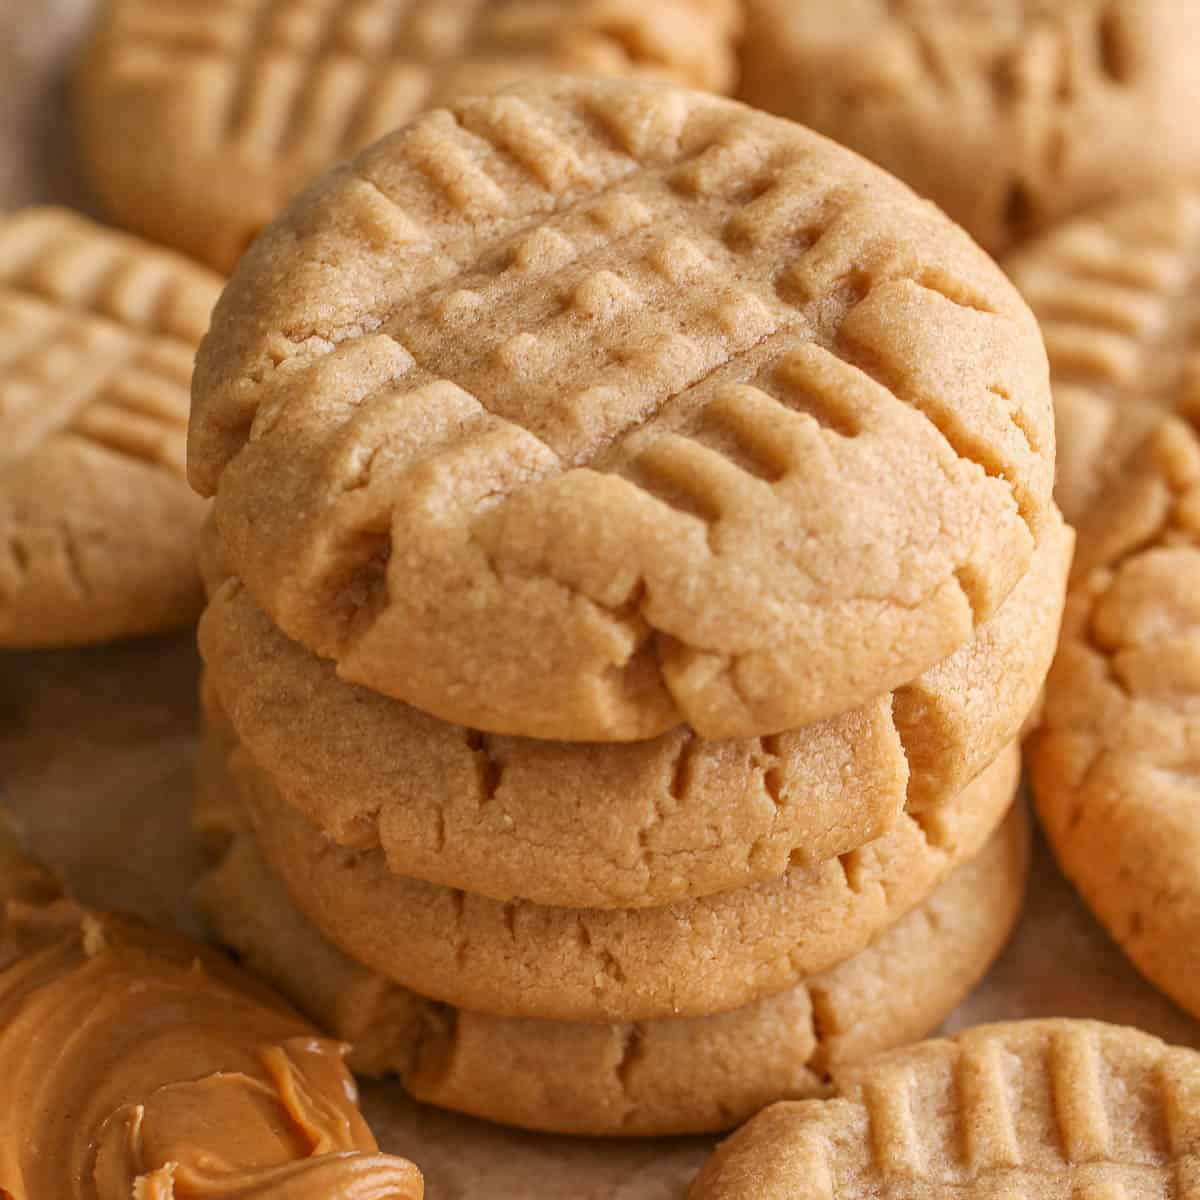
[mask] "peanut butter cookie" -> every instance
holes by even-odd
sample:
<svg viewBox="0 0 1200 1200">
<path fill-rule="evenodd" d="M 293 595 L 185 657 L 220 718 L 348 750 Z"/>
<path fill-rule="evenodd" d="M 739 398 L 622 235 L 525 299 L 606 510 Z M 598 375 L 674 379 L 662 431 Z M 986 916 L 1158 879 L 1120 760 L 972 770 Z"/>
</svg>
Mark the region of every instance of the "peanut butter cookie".
<svg viewBox="0 0 1200 1200">
<path fill-rule="evenodd" d="M 392 874 L 380 850 L 350 851 L 330 842 L 281 796 L 240 747 L 227 759 L 237 793 L 247 806 L 263 855 L 304 915 L 348 956 L 424 996 L 496 1016 L 602 1021 L 712 1015 L 780 992 L 860 952 L 875 936 L 925 900 L 954 869 L 980 851 L 1010 808 L 1019 773 L 1019 754 L 1011 747 L 970 786 L 915 818 L 906 814 L 886 835 L 847 855 L 724 895 L 654 908 L 611 910 L 541 906 L 519 901 L 502 903 L 463 891 L 408 879 Z"/>
<path fill-rule="evenodd" d="M 1000 252 L 1072 213 L 1123 191 L 1135 193 L 1182 173 L 1200 170 L 1200 130 L 1186 115 L 1200 100 L 1200 16 L 1191 0 L 840 0 L 747 0 L 741 95 L 756 106 L 803 122 L 864 154 L 933 199 L 992 252 Z"/>
<path fill-rule="evenodd" d="M 845 854 L 885 833 L 906 807 L 917 812 L 965 786 L 1013 740 L 1038 698 L 1057 640 L 1073 538 L 1059 521 L 1043 535 L 1030 571 L 968 644 L 913 683 L 832 719 L 767 738 L 709 743 L 682 726 L 647 743 L 553 743 L 491 735 L 439 721 L 403 704 L 339 680 L 332 667 L 280 634 L 235 582 L 220 587 L 201 623 L 200 641 L 211 689 L 234 732 L 282 795 L 339 844 L 355 850 L 381 847 L 392 872 L 496 898 L 588 908 L 645 907 L 727 891 Z"/>
<path fill-rule="evenodd" d="M 828 1100 L 773 1105 L 719 1147 L 688 1191 L 689 1200 L 900 1200 L 985 1200 L 1013 1196 L 1066 1200 L 1100 1197 L 1152 1200 L 1187 1195 L 1197 1155 L 1196 1095 L 1200 1090 L 1200 1053 L 1168 1045 L 1140 1030 L 1086 1021 L 1054 1019 L 975 1027 L 951 1039 L 931 1041 L 834 1071 L 834 1095 Z"/>
<path fill-rule="evenodd" d="M 279 987 L 328 1031 L 352 1044 L 349 1063 L 356 1072 L 372 1075 L 398 1073 L 407 1091 L 424 1102 L 509 1124 L 571 1134 L 660 1136 L 731 1128 L 775 1100 L 823 1095 L 829 1070 L 924 1036 L 953 1010 L 997 955 L 1019 913 L 1025 880 L 1028 839 L 1024 809 L 1020 806 L 976 858 L 958 868 L 931 897 L 854 958 L 779 995 L 721 1016 L 628 1023 L 590 1024 L 497 1018 L 432 1003 L 351 962 L 302 917 L 266 867 L 252 837 L 224 806 L 208 811 L 201 798 L 196 814 L 199 829 L 226 842 L 219 861 L 200 884 L 200 900 L 218 935 L 250 967 Z"/>
<path fill-rule="evenodd" d="M 1176 418 L 1168 418 L 1142 446 L 1116 485 L 1093 508 L 1080 529 L 1080 553 L 1069 595 L 1060 651 L 1048 682 L 1044 725 L 1031 745 L 1031 773 L 1041 819 L 1060 864 L 1104 925 L 1141 971 L 1185 1009 L 1200 1016 L 1200 687 L 1200 435 Z"/>
<path fill-rule="evenodd" d="M 734 80 L 733 39 L 739 16 L 735 0 L 554 0 L 356 0 L 168 0 L 101 0 L 100 15 L 76 73 L 76 116 L 84 164 L 98 198 L 121 224 L 229 272 L 248 243 L 300 190 L 332 165 L 414 117 L 456 95 L 489 90 L 521 78 L 564 71 L 659 75 L 701 88 L 726 89 Z"/>
<path fill-rule="evenodd" d="M 1108 205 L 1064 225 L 1009 258 L 1006 268 L 1040 321 L 1049 357 L 1058 437 L 1056 497 L 1070 521 L 1078 521 L 1115 480 L 1126 457 L 1168 411 L 1200 420 L 1200 188 L 1178 185 Z"/>
<path fill-rule="evenodd" d="M 183 476 L 192 360 L 220 288 L 218 277 L 176 256 L 62 210 L 36 208 L 0 215 L 0 648 L 72 645 L 164 630 L 194 620 L 203 601 L 195 564 L 198 531 L 206 506 L 191 493 Z"/>
<path fill-rule="evenodd" d="M 317 185 L 255 245 L 225 293 L 198 361 L 189 449 L 191 480 L 205 495 L 219 492 L 215 519 L 229 567 L 281 630 L 337 664 L 340 675 L 451 721 L 492 732 L 572 741 L 651 738 L 686 720 L 704 738 L 763 736 L 830 717 L 910 681 L 964 645 L 1024 575 L 1052 511 L 1054 436 L 1044 351 L 1033 317 L 999 270 L 935 209 L 859 158 L 800 128 L 717 97 L 639 81 L 557 80 L 461 101 L 420 118 Z"/>
</svg>

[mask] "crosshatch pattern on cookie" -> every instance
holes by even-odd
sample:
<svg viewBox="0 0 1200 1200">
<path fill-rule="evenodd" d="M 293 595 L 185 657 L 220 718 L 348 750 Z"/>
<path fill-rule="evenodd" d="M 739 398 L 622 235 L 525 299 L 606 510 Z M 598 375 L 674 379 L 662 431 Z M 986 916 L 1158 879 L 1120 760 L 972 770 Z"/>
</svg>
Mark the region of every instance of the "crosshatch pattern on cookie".
<svg viewBox="0 0 1200 1200">
<path fill-rule="evenodd" d="M 1189 1011 L 1200 1014 L 1200 959 L 1195 950 L 1200 926 L 1200 833 L 1193 822 L 1200 793 L 1200 472 L 1200 433 L 1177 418 L 1167 418 L 1139 449 L 1121 479 L 1085 519 L 1058 658 L 1048 680 L 1045 724 L 1031 745 L 1031 777 L 1049 839 L 1065 871 L 1104 924 L 1145 975 Z"/>
<path fill-rule="evenodd" d="M 187 142 L 176 185 L 186 205 L 187 163 L 247 172 L 241 212 L 234 193 L 214 192 L 207 236 L 188 248 L 228 270 L 258 227 L 322 170 L 361 149 L 424 110 L 459 94 L 481 91 L 531 75 L 573 70 L 613 74 L 655 73 L 703 88 L 725 89 L 732 81 L 732 35 L 738 20 L 731 0 L 664 0 L 652 5 L 623 0 L 351 0 L 183 0 L 165 8 L 156 0 L 108 0 L 107 17 L 83 78 L 84 102 L 99 111 L 84 121 L 104 130 L 107 117 L 136 102 L 161 109 L 161 119 L 148 127 L 159 136 Z M 108 197 L 135 214 L 138 196 Z M 99 161 L 93 168 L 103 177 L 111 169 Z M 254 191 L 267 186 L 268 202 Z M 123 182 L 108 180 L 109 192 Z"/>
<path fill-rule="evenodd" d="M 195 541 L 206 506 L 188 489 L 184 468 L 192 359 L 221 286 L 218 278 L 193 263 L 59 209 L 31 208 L 0 217 L 0 646 L 25 649 L 85 644 L 172 629 L 195 619 L 203 599 L 194 560 Z"/>
<path fill-rule="evenodd" d="M 81 437 L 113 453 L 128 455 L 183 476 L 192 360 L 218 291 L 217 281 L 199 269 L 91 225 L 62 211 L 40 210 L 0 222 L 0 424 L 5 435 L 0 443 L 0 464 L 35 452 L 49 437 Z"/>
<path fill-rule="evenodd" d="M 818 695 L 782 720 L 753 712 L 777 683 L 752 634 L 719 636 L 696 593 L 708 592 L 723 624 L 775 605 L 774 629 L 785 637 L 794 615 L 779 592 L 811 598 L 813 624 L 841 604 L 859 629 L 880 611 L 942 615 L 890 682 L 900 683 L 952 651 L 1015 583 L 1045 517 L 1053 439 L 1041 363 L 1029 316 L 981 257 L 930 209 L 825 143 L 769 119 L 672 89 L 527 88 L 427 116 L 332 179 L 292 214 L 307 232 L 299 255 L 269 237 L 254 260 L 295 257 L 293 304 L 253 317 L 255 332 L 232 363 L 220 359 L 223 331 L 256 293 L 251 260 L 201 361 L 192 444 L 193 481 L 209 492 L 223 473 L 218 522 L 239 573 L 279 623 L 359 681 L 388 691 L 397 681 L 366 677 L 400 614 L 386 580 L 418 565 L 420 538 L 392 559 L 392 526 L 410 524 L 408 505 L 455 510 L 454 567 L 492 576 L 492 588 L 554 591 L 553 604 L 574 610 L 545 639 L 589 641 L 592 707 L 640 709 L 616 736 L 645 736 L 667 727 L 680 691 L 706 690 L 705 712 L 687 713 L 707 735 L 766 732 L 820 717 L 866 695 Z M 814 477 L 866 489 L 880 472 L 935 510 L 918 518 L 887 508 L 889 566 L 841 521 L 838 535 L 866 581 L 842 595 L 825 564 L 784 562 L 747 545 L 742 525 L 795 530 L 799 491 L 821 515 L 831 504 Z M 247 533 L 249 515 L 272 523 L 293 567 L 259 573 L 275 556 Z M 567 731 L 539 712 L 534 736 L 613 737 L 613 729 Z M 336 247 L 347 263 L 314 292 L 322 255 Z M 285 523 L 290 488 L 305 493 L 303 522 Z M 405 697 L 450 719 L 462 719 L 433 694 Z M 975 552 L 983 526 L 1004 548 L 994 556 Z M 268 475 L 282 491 L 270 507 L 261 489 Z M 743 569 L 736 587 L 725 567 L 740 552 Z M 915 450 L 901 459 L 884 448 L 902 439 Z M 307 601 L 285 595 L 303 577 Z M 498 710 L 469 723 L 496 728 Z M 889 684 L 871 670 L 870 694 Z M 288 470 L 274 466 L 287 444 Z"/>
<path fill-rule="evenodd" d="M 1072 518 L 1079 518 L 1118 470 L 1121 461 L 1165 411 L 1200 420 L 1200 192 L 1187 187 L 1164 190 L 1102 208 L 1059 229 L 1010 260 L 1008 271 L 1039 319 L 1047 347 L 1061 435 L 1059 497 Z"/>
<path fill-rule="evenodd" d="M 1200 1163 L 1200 1133 L 1194 1115 L 1200 1082 L 1200 1058 L 1193 1050 L 1171 1047 L 1139 1031 L 1083 1021 L 1048 1020 L 979 1027 L 951 1039 L 926 1043 L 835 1072 L 836 1099 L 772 1106 L 720 1147 L 691 1188 L 689 1200 L 854 1200 L 870 1196 L 893 1200 L 925 1200 L 944 1196 L 1012 1198 L 1036 1194 L 1049 1200 L 1140 1200 L 1193 1196 Z"/>
</svg>

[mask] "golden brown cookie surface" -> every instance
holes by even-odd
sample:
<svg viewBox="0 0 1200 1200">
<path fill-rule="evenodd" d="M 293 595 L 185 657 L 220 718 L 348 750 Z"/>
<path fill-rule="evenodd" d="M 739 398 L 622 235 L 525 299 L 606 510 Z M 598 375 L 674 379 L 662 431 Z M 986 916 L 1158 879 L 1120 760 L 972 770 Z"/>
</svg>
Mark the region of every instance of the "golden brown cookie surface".
<svg viewBox="0 0 1200 1200">
<path fill-rule="evenodd" d="M 211 688 L 234 731 L 285 798 L 337 842 L 352 849 L 382 848 L 394 873 L 498 898 L 597 908 L 644 907 L 731 890 L 851 851 L 885 832 L 905 807 L 917 812 L 970 782 L 1017 734 L 1038 695 L 1055 646 L 1072 543 L 1071 532 L 1058 522 L 1044 534 L 1030 571 L 966 647 L 906 687 L 825 722 L 762 739 L 707 743 L 682 727 L 649 742 L 629 744 L 548 743 L 485 734 L 439 721 L 401 703 L 339 681 L 331 667 L 281 635 L 235 583 L 217 591 L 201 624 L 200 640 Z"/>
<path fill-rule="evenodd" d="M 352 963 L 301 916 L 268 871 L 251 836 L 202 802 L 214 789 L 202 789 L 195 816 L 202 831 L 234 838 L 200 886 L 200 901 L 221 939 L 332 1033 L 354 1044 L 349 1065 L 363 1074 L 398 1073 L 406 1089 L 422 1101 L 502 1122 L 565 1133 L 650 1136 L 730 1128 L 775 1100 L 823 1094 L 828 1070 L 923 1036 L 957 1004 L 999 951 L 1021 907 L 1027 855 L 1027 828 L 1023 808 L 1015 812 L 977 857 L 961 867 L 925 902 L 855 958 L 787 992 L 722 1016 L 622 1024 L 583 1024 L 498 1018 L 433 1004 Z"/>
<path fill-rule="evenodd" d="M 317 0 L 103 0 L 99 22 L 77 71 L 76 113 L 85 165 L 101 201 L 122 224 L 229 272 L 256 233 L 320 173 L 427 109 L 460 94 L 485 91 L 520 78 L 559 71 L 660 75 L 697 87 L 724 90 L 733 81 L 732 36 L 738 24 L 733 0 L 555 0 L 357 0 L 351 4 Z"/>
<path fill-rule="evenodd" d="M 189 447 L 191 479 L 205 494 L 220 489 L 215 518 L 230 568 L 282 630 L 337 663 L 341 675 L 443 718 L 490 731 L 566 740 L 634 740 L 687 721 L 705 737 L 754 736 L 811 723 L 908 682 L 966 642 L 1024 574 L 1051 510 L 1053 432 L 1042 346 L 1030 314 L 1000 273 L 957 228 L 865 163 L 803 130 L 715 97 L 644 83 L 559 80 L 468 100 L 424 116 L 315 188 L 253 250 L 226 292 L 199 360 Z"/>
<path fill-rule="evenodd" d="M 951 1039 L 929 1041 L 835 1072 L 834 1099 L 771 1106 L 718 1148 L 689 1190 L 689 1200 L 939 1200 L 952 1196 L 970 1200 L 1019 1195 L 1058 1200 L 1095 1196 L 1148 1200 L 1187 1194 L 1197 1155 L 1196 1096 L 1200 1086 L 1200 1054 L 1171 1046 L 1135 1029 L 1087 1021 L 1052 1019 L 975 1027 Z"/>
<path fill-rule="evenodd" d="M 1005 267 L 1039 319 L 1047 347 L 1056 413 L 1058 455 L 1056 497 L 1069 520 L 1077 522 L 1117 479 L 1123 462 L 1166 412 L 1200 419 L 1200 189 L 1180 184 L 1100 207 L 1053 231 L 1010 258 Z"/>
<path fill-rule="evenodd" d="M 995 254 L 1078 210 L 1123 191 L 1132 193 L 1200 167 L 1200 131 L 1184 116 L 1200 99 L 1194 64 L 1200 54 L 1200 16 L 1188 0 L 848 0 L 748 0 L 740 95 L 755 105 L 810 125 L 883 165 L 936 202 Z"/>
<path fill-rule="evenodd" d="M 1111 491 L 1093 507 L 1080 529 L 1080 552 L 1070 592 L 1058 658 L 1048 680 L 1044 726 L 1031 744 L 1031 773 L 1042 822 L 1061 865 L 1106 928 L 1145 975 L 1191 1013 L 1200 1013 L 1200 820 L 1196 820 L 1200 796 L 1200 437 L 1193 428 L 1171 417 L 1143 445 Z"/>
<path fill-rule="evenodd" d="M 194 561 L 198 531 L 205 506 L 190 491 L 183 477 L 191 363 L 221 285 L 216 277 L 181 258 L 61 210 L 34 208 L 0 216 L 0 647 L 71 645 L 157 631 L 186 623 L 197 615 L 202 600 Z"/>
<path fill-rule="evenodd" d="M 393 875 L 380 851 L 338 848 L 279 795 L 269 778 L 238 747 L 227 760 L 238 795 L 248 807 L 263 855 L 306 917 L 350 957 L 431 998 L 501 1016 L 600 1021 L 707 1015 L 727 1011 L 776 993 L 861 951 L 876 935 L 926 899 L 951 872 L 981 849 L 1010 808 L 1019 773 L 1019 754 L 1013 746 L 962 792 L 915 818 L 906 814 L 885 836 L 843 857 L 808 868 L 794 868 L 780 879 L 699 900 L 634 910 L 580 909 L 498 901 Z"/>
</svg>

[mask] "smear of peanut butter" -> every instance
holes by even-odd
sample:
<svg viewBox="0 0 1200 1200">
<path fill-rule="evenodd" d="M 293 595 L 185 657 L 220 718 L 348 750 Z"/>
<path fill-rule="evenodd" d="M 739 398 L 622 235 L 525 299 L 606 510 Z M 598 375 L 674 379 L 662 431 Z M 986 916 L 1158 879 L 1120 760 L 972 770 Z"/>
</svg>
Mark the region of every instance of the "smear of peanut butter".
<svg viewBox="0 0 1200 1200">
<path fill-rule="evenodd" d="M 276 1000 L 214 955 L 186 941 L 126 920 L 89 911 L 55 893 L 53 879 L 16 855 L 0 830 L 0 1199 L 33 1200 L 422 1200 L 421 1173 L 408 1161 L 381 1154 L 357 1107 L 357 1088 L 343 1065 L 343 1046 L 320 1037 Z"/>
</svg>

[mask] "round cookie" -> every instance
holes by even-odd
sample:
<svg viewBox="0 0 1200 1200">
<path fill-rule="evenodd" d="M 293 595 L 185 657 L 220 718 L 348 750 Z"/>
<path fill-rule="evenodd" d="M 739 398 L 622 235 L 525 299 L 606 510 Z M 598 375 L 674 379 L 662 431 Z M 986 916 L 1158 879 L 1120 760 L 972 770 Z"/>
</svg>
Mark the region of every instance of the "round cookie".
<svg viewBox="0 0 1200 1200">
<path fill-rule="evenodd" d="M 1007 260 L 1007 270 L 1040 321 L 1049 357 L 1056 414 L 1058 454 L 1056 496 L 1068 519 L 1076 523 L 1115 480 L 1126 457 L 1167 412 L 1200 419 L 1200 188 L 1181 184 L 1103 206 L 1051 232 Z"/>
<path fill-rule="evenodd" d="M 1193 66 L 1200 56 L 1200 18 L 1190 0 L 869 0 L 747 0 L 740 96 L 760 108 L 801 121 L 867 156 L 930 197 L 994 254 L 1121 189 L 1136 191 L 1200 167 L 1200 129 L 1180 116 L 1200 101 L 1200 80 Z"/>
<path fill-rule="evenodd" d="M 198 530 L 206 507 L 189 489 L 183 475 L 192 360 L 221 286 L 218 278 L 178 257 L 62 210 L 35 208 L 0 215 L 0 649 L 74 645 L 160 631 L 193 621 L 203 603 L 195 563 Z"/>
<path fill-rule="evenodd" d="M 1044 725 L 1031 744 L 1031 776 L 1043 825 L 1061 866 L 1115 940 L 1151 981 L 1191 1012 L 1200 1016 L 1200 667 L 1200 434 L 1169 417 L 1138 451 L 1118 485 L 1093 508 L 1080 530 L 1080 553 L 1069 596 L 1059 654 L 1047 684 Z"/>
<path fill-rule="evenodd" d="M 306 917 L 351 958 L 433 999 L 500 1016 L 603 1021 L 721 1013 L 778 992 L 859 952 L 881 931 L 922 902 L 953 869 L 980 851 L 1010 807 L 1019 774 L 1019 753 L 1014 745 L 963 792 L 915 818 L 906 814 L 888 834 L 847 855 L 724 895 L 648 909 L 602 910 L 506 903 L 393 875 L 381 852 L 337 848 L 283 798 L 240 747 L 228 759 L 238 793 L 247 805 L 263 855 Z"/>
<path fill-rule="evenodd" d="M 217 590 L 201 623 L 200 642 L 210 689 L 237 736 L 280 793 L 335 841 L 352 849 L 382 848 L 392 872 L 498 899 L 592 908 L 646 907 L 731 890 L 845 854 L 884 833 L 905 807 L 917 812 L 969 783 L 1015 736 L 1038 698 L 1057 640 L 1072 545 L 1071 531 L 1057 521 L 1040 542 L 1031 569 L 970 643 L 913 683 L 838 717 L 764 739 L 708 743 L 683 726 L 647 743 L 557 743 L 500 737 L 444 723 L 404 704 L 338 680 L 332 667 L 281 635 L 234 581 Z"/>
<path fill-rule="evenodd" d="M 979 1026 L 948 1039 L 929 1041 L 835 1071 L 830 1099 L 772 1105 L 717 1148 L 691 1186 L 687 1200 L 872 1200 L 902 1196 L 907 1200 L 990 1200 L 1001 1197 L 1036 1196 L 1038 1200 L 1083 1200 L 1084 1196 L 1148 1200 L 1187 1195 L 1200 1151 L 1195 1099 L 1200 1090 L 1200 1053 L 1169 1045 L 1136 1029 L 1082 1020 L 1048 1019 Z"/>
<path fill-rule="evenodd" d="M 322 0 L 210 0 L 101 0 L 99 18 L 75 74 L 75 114 L 83 163 L 98 198 L 120 223 L 229 272 L 252 239 L 298 192 L 328 168 L 427 109 L 459 94 L 489 90 L 527 76 L 560 71 L 661 75 L 699 88 L 727 89 L 734 76 L 732 41 L 740 15 L 733 0 L 560 0 L 546 5 L 520 0 L 363 0 L 348 5 Z"/>
<path fill-rule="evenodd" d="M 637 740 L 687 722 L 706 738 L 768 735 L 837 714 L 913 679 L 964 644 L 1024 574 L 1052 510 L 1053 424 L 1043 347 L 1033 318 L 998 268 L 934 209 L 860 159 L 802 129 L 719 98 L 651 83 L 558 79 L 464 100 L 423 116 L 316 185 L 254 246 L 225 292 L 198 360 L 189 448 L 192 483 L 217 498 L 215 517 L 229 567 L 283 632 L 337 663 L 341 676 L 473 729 L 558 740 Z"/>
<path fill-rule="evenodd" d="M 202 801 L 195 816 L 202 831 L 232 839 L 200 886 L 199 899 L 219 938 L 234 949 L 247 965 L 279 987 L 326 1029 L 353 1046 L 348 1062 L 359 1074 L 399 1074 L 406 1090 L 423 1102 L 526 1128 L 574 1134 L 660 1136 L 731 1128 L 775 1100 L 823 1094 L 829 1069 L 923 1037 L 953 1010 L 998 954 L 1020 912 L 1028 857 L 1027 822 L 1019 806 L 977 857 L 957 869 L 930 898 L 853 959 L 782 994 L 721 1016 L 622 1024 L 583 1024 L 497 1018 L 434 1004 L 353 963 L 322 938 L 291 904 L 283 887 L 271 877 L 251 836 L 229 825 L 227 812 L 206 812 Z"/>
</svg>

